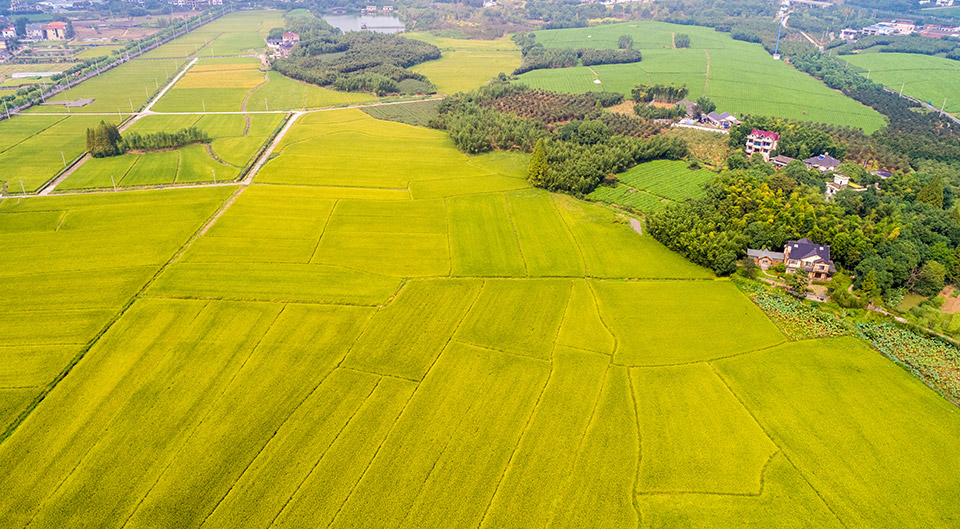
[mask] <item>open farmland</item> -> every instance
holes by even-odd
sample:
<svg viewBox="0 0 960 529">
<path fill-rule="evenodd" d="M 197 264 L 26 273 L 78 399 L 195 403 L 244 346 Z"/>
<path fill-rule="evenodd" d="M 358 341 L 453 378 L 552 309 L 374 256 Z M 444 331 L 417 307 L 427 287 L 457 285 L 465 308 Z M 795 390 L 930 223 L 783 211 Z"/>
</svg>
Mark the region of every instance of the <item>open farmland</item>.
<svg viewBox="0 0 960 529">
<path fill-rule="evenodd" d="M 489 41 L 458 39 L 437 37 L 428 33 L 409 33 L 406 37 L 425 41 L 440 48 L 442 55 L 440 59 L 423 63 L 411 69 L 426 76 L 436 85 L 438 92 L 450 94 L 469 91 L 482 86 L 501 72 L 509 74 L 520 65 L 521 60 L 520 51 L 509 37 Z"/>
<path fill-rule="evenodd" d="M 960 61 L 917 54 L 893 53 L 870 53 L 866 54 L 842 56 L 842 60 L 849 62 L 860 69 L 865 76 L 868 72 L 871 79 L 897 91 L 903 90 L 903 93 L 929 103 L 939 109 L 946 98 L 946 111 L 955 115 L 960 113 L 960 101 L 957 97 L 956 87 L 960 85 Z"/>
<path fill-rule="evenodd" d="M 718 110 L 739 114 L 765 115 L 863 128 L 868 134 L 884 126 L 883 117 L 875 111 L 830 89 L 822 83 L 780 61 L 775 61 L 759 45 L 733 40 L 729 35 L 707 28 L 643 21 L 632 23 L 612 24 L 595 27 L 537 31 L 537 41 L 547 47 L 583 47 L 616 48 L 619 35 L 631 35 L 634 40 L 634 48 L 641 51 L 644 59 L 638 63 L 530 71 L 520 76 L 520 81 L 534 88 L 576 93 L 604 90 L 620 92 L 628 96 L 635 83 L 687 85 L 690 101 L 704 94 L 717 103 Z M 689 34 L 691 41 L 690 49 L 672 49 L 672 35 L 679 32 Z"/>
<path fill-rule="evenodd" d="M 682 259 L 605 208 L 526 186 L 526 156 L 506 152 L 466 157 L 440 132 L 382 120 L 353 109 L 303 114 L 249 187 L 126 192 L 96 195 L 7 199 L 0 204 L 0 232 L 14 252 L 3 254 L 4 294 L 17 308 L 0 312 L 0 416 L 4 423 L 0 467 L 6 487 L 0 498 L 0 517 L 8 527 L 438 527 L 923 527 L 953 526 L 960 476 L 943 470 L 960 467 L 960 412 L 916 379 L 853 337 L 790 340 L 734 284 Z M 620 176 L 625 183 L 677 200 L 696 195 L 704 175 L 676 163 L 657 162 Z M 242 133 L 246 125 L 230 116 L 205 116 L 207 129 L 219 135 Z M 183 125 L 187 116 L 152 116 L 135 124 L 143 130 Z M 269 129 L 255 117 L 249 131 Z"/>
<path fill-rule="evenodd" d="M 183 67 L 185 62 L 181 59 L 142 61 L 136 60 L 127 62 L 48 99 L 51 103 L 83 99 L 93 99 L 93 103 L 69 109 L 70 113 L 106 113 L 129 114 L 137 111 L 161 88 L 178 73 L 178 68 Z M 67 114 L 68 110 L 64 105 L 35 105 L 25 112 L 32 113 L 37 112 L 44 113 L 57 112 Z"/>
<path fill-rule="evenodd" d="M 213 139 L 209 145 L 193 145 L 173 150 L 138 154 L 132 153 L 112 157 L 88 159 L 56 188 L 60 191 L 85 189 L 185 183 L 227 181 L 238 177 L 242 169 L 252 162 L 253 157 L 282 121 L 282 116 L 274 114 L 257 114 L 249 116 L 232 114 L 228 115 L 152 115 L 141 118 L 128 131 L 143 134 L 162 131 L 170 132 L 193 126 L 206 132 Z"/>
<path fill-rule="evenodd" d="M 103 121 L 117 123 L 116 116 L 41 116 L 21 115 L 0 122 L 0 168 L 0 185 L 7 194 L 35 191 L 55 176 L 85 151 L 85 130 Z"/>
<path fill-rule="evenodd" d="M 272 71 L 263 72 L 256 58 L 236 58 L 201 59 L 153 106 L 157 112 L 222 112 L 295 110 L 362 103 L 376 101 L 375 96 L 365 93 L 340 92 L 288 78 Z"/>
<path fill-rule="evenodd" d="M 270 10 L 259 10 L 255 11 L 242 11 L 230 13 L 158 48 L 147 53 L 142 57 L 151 59 L 162 58 L 181 58 L 197 56 L 214 56 L 256 54 L 266 46 L 265 37 L 271 28 L 283 26 L 282 12 Z"/>
</svg>

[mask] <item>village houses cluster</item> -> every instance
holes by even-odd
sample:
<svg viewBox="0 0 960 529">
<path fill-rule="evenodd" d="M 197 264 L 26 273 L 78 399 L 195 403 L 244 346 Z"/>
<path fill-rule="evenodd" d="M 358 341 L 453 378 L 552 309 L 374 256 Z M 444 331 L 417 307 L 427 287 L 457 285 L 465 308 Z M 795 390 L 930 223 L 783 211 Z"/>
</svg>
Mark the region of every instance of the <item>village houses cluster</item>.
<svg viewBox="0 0 960 529">
<path fill-rule="evenodd" d="M 866 188 L 851 182 L 847 175 L 837 172 L 842 162 L 826 153 L 802 160 L 808 170 L 816 169 L 823 173 L 833 173 L 833 180 L 826 183 L 825 198 L 828 202 L 840 191 L 846 189 L 856 192 L 863 192 Z M 752 129 L 747 138 L 744 148 L 745 153 L 749 156 L 759 153 L 765 161 L 769 162 L 778 170 L 793 161 L 794 158 L 778 154 L 772 155 L 777 150 L 780 137 L 778 133 L 756 129 Z M 876 170 L 872 174 L 882 179 L 886 179 L 892 176 L 891 172 L 883 170 Z"/>
<path fill-rule="evenodd" d="M 918 25 L 913 20 L 903 19 L 885 19 L 880 22 L 859 29 L 847 28 L 841 31 L 840 38 L 844 40 L 857 40 L 861 35 L 866 36 L 878 35 L 883 36 L 902 36 L 917 34 L 922 37 L 935 38 L 942 38 L 947 37 L 960 38 L 960 27 L 948 26 L 932 24 Z M 952 5 L 955 0 L 938 0 L 938 5 Z"/>
</svg>

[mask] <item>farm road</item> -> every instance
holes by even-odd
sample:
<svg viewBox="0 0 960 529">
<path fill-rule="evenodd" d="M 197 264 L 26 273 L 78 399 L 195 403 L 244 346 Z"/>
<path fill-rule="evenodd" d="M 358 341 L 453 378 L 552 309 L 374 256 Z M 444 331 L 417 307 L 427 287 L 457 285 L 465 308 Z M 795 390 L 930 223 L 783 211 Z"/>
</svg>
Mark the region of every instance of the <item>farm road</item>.
<svg viewBox="0 0 960 529">
<path fill-rule="evenodd" d="M 347 109 L 360 109 L 373 107 L 399 105 L 430 101 L 438 101 L 444 99 L 440 97 L 406 101 L 385 102 L 339 107 L 334 107 L 297 111 L 273 111 L 235 112 L 179 112 L 167 113 L 150 111 L 133 114 L 138 117 L 144 115 L 220 115 L 271 114 L 290 114 L 291 116 L 287 123 L 274 139 L 268 148 L 263 151 L 243 180 L 229 182 L 186 184 L 167 184 L 124 189 L 123 191 L 169 189 L 234 186 L 239 185 L 246 186 L 252 182 L 253 178 L 262 167 L 298 118 L 303 115 L 312 113 L 333 111 Z M 46 196 L 54 194 L 56 187 L 67 178 L 83 163 L 91 157 L 87 154 L 62 174 L 35 193 L 8 195 L 0 194 L 0 198 L 17 197 Z M 58 196 L 104 193 L 112 193 L 117 191 L 110 189 L 64 193 L 55 193 Z M 114 115 L 112 114 L 84 114 L 88 115 Z M 43 115 L 36 112 L 29 115 Z M 127 124 L 133 124 L 131 119 Z M 52 115 L 64 115 L 60 113 Z"/>
<path fill-rule="evenodd" d="M 185 75 L 186 72 L 199 60 L 195 58 L 184 68 L 153 98 L 147 103 L 142 111 L 132 115 L 132 118 L 127 120 L 119 125 L 119 132 L 124 132 L 137 121 L 144 116 L 154 114 L 151 109 L 158 100 L 165 95 L 168 90 Z M 69 168 L 39 190 L 37 194 L 40 196 L 44 196 L 48 195 L 60 184 L 91 158 L 88 152 Z"/>
</svg>

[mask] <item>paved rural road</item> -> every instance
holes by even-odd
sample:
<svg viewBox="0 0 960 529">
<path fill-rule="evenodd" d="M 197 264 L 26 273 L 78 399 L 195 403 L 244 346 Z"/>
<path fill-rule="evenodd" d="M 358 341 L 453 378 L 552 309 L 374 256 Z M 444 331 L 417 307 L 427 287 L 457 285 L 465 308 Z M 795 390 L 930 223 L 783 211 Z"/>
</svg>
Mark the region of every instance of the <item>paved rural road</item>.
<svg viewBox="0 0 960 529">
<path fill-rule="evenodd" d="M 409 104 L 427 101 L 438 101 L 444 98 L 437 97 L 426 99 L 378 103 L 297 111 L 245 112 L 199 112 L 165 113 L 149 111 L 149 115 L 205 115 L 267 113 L 292 114 L 289 120 L 270 145 L 260 156 L 242 181 L 211 183 L 183 184 L 169 184 L 122 189 L 124 191 L 170 189 L 178 189 L 248 185 L 252 182 L 253 178 L 262 167 L 298 118 L 303 115 L 312 113 L 333 111 L 347 109 L 360 109 L 374 107 Z M 83 163 L 88 159 L 90 155 L 86 155 L 79 161 L 62 174 L 35 193 L 5 195 L 0 193 L 0 199 L 5 198 L 40 196 L 47 196 L 53 194 L 56 187 L 68 177 Z M 115 192 L 112 188 L 87 191 L 64 193 L 56 193 L 56 196 L 79 195 L 84 195 Z M 29 115 L 40 115 L 35 112 Z M 102 115 L 100 114 L 84 114 L 88 115 Z M 138 113 L 143 116 L 147 113 Z"/>
<path fill-rule="evenodd" d="M 428 101 L 437 101 L 444 98 L 438 97 L 408 101 L 388 102 L 298 111 L 283 110 L 269 111 L 193 112 L 156 112 L 151 109 L 167 92 L 175 84 L 192 68 L 199 58 L 195 58 L 184 68 L 154 97 L 146 104 L 142 111 L 131 114 L 132 118 L 128 120 L 119 127 L 122 133 L 144 116 L 151 115 L 235 115 L 258 114 L 292 114 L 284 127 L 269 146 L 256 161 L 253 167 L 241 181 L 221 183 L 204 183 L 184 185 L 169 184 L 139 188 L 136 189 L 149 189 L 215 187 L 230 185 L 250 185 L 254 176 L 261 168 L 297 119 L 304 114 L 353 108 L 358 109 L 373 107 L 405 104 Z M 0 193 L 0 197 L 47 196 L 53 193 L 58 185 L 64 181 L 92 157 L 86 153 L 82 158 L 56 178 L 45 185 L 35 193 L 28 194 L 6 195 Z M 74 193 L 56 193 L 60 195 L 70 195 L 100 193 L 113 193 L 114 188 Z M 93 115 L 112 116 L 114 113 L 81 113 L 77 115 Z M 62 113 L 30 113 L 30 115 L 47 115 L 62 116 Z"/>
</svg>

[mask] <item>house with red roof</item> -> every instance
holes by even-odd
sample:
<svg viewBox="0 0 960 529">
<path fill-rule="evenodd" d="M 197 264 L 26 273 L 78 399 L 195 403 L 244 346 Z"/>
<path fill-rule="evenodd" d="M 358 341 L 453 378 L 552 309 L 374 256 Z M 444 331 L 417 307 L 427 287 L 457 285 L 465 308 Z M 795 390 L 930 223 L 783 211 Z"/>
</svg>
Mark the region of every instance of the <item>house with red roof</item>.
<svg viewBox="0 0 960 529">
<path fill-rule="evenodd" d="M 748 156 L 752 156 L 755 153 L 760 152 L 765 162 L 769 161 L 771 151 L 776 150 L 780 136 L 775 132 L 753 129 L 747 138 L 745 146 L 745 151 Z"/>
<path fill-rule="evenodd" d="M 49 40 L 66 40 L 66 32 L 68 25 L 66 22 L 56 21 L 46 25 L 45 29 L 46 39 Z"/>
</svg>

